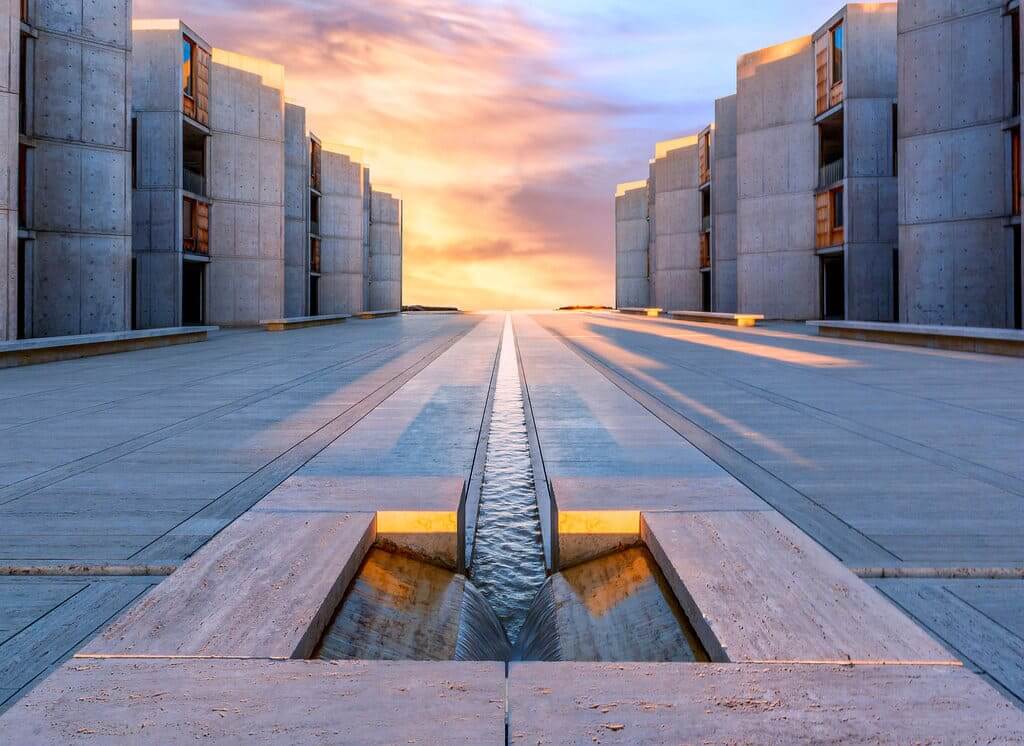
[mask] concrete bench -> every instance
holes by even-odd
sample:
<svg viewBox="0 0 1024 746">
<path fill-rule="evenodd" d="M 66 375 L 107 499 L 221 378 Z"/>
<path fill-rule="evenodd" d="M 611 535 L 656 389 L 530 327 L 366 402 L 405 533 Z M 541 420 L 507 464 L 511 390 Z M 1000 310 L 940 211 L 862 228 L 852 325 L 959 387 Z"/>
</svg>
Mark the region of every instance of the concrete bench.
<svg viewBox="0 0 1024 746">
<path fill-rule="evenodd" d="M 379 318 L 398 316 L 403 312 L 399 309 L 390 309 L 392 310 L 369 311 L 360 312 L 355 314 L 356 318 L 364 320 Z"/>
<path fill-rule="evenodd" d="M 214 326 L 204 327 L 181 327 L 32 339 L 0 343 L 0 368 L 7 368 L 32 365 L 145 349 L 193 343 L 206 341 L 210 332 L 219 330 Z"/>
<path fill-rule="evenodd" d="M 663 313 L 663 309 L 657 308 L 621 308 L 617 310 L 621 313 L 631 315 L 637 315 L 651 317 L 659 317 Z"/>
<path fill-rule="evenodd" d="M 757 323 L 764 320 L 765 316 L 756 314 L 740 314 L 687 311 L 671 311 L 668 316 L 677 320 L 733 326 L 747 328 L 755 327 Z"/>
<path fill-rule="evenodd" d="M 333 315 L 327 315 L 286 318 L 260 321 L 260 325 L 267 331 L 275 332 L 343 323 L 352 316 L 345 314 L 337 314 Z"/>
<path fill-rule="evenodd" d="M 807 325 L 816 329 L 819 336 L 834 338 L 931 348 L 937 349 L 1018 357 L 1024 357 L 1024 332 L 1018 330 L 867 322 L 837 321 L 808 321 Z"/>
</svg>

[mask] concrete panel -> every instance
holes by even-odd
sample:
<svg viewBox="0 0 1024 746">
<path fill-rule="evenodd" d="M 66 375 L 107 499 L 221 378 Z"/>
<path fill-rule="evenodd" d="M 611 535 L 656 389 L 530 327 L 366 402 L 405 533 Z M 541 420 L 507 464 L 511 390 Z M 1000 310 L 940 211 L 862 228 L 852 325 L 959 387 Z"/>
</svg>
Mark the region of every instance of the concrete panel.
<svg viewBox="0 0 1024 746">
<path fill-rule="evenodd" d="M 371 208 L 369 242 L 369 311 L 393 310 L 402 308 L 402 212 L 403 204 L 401 200 L 383 191 L 373 190 L 371 194 Z"/>
<path fill-rule="evenodd" d="M 701 296 L 699 232 L 700 224 L 697 153 L 696 137 L 687 138 L 655 160 L 655 205 L 656 255 L 652 264 L 654 287 L 651 305 L 672 310 L 691 310 L 700 308 Z"/>
<path fill-rule="evenodd" d="M 365 182 L 364 167 L 349 156 L 325 146 L 322 158 L 323 199 L 321 205 L 321 237 L 322 276 L 320 296 L 321 312 L 329 314 L 362 312 L 367 285 L 364 269 L 368 263 L 368 258 L 364 257 L 364 194 Z"/>
<path fill-rule="evenodd" d="M 9 1 L 0 10 L 0 20 L 8 30 L 6 34 L 0 34 L 0 341 L 15 340 L 18 330 L 18 279 L 17 206 L 18 182 L 17 163 L 19 99 L 18 87 L 20 63 L 19 48 L 19 6 Z"/>
<path fill-rule="evenodd" d="M 649 194 L 646 182 L 630 188 L 621 189 L 616 198 L 616 308 L 647 307 L 651 302 L 649 274 L 650 262 L 648 251 L 650 240 L 650 227 L 648 210 Z"/>
<path fill-rule="evenodd" d="M 733 95 L 715 101 L 715 129 L 712 145 L 712 226 L 713 310 L 717 312 L 732 313 L 737 310 L 736 266 L 737 238 L 737 196 L 738 192 L 737 155 L 737 97 Z"/>
</svg>

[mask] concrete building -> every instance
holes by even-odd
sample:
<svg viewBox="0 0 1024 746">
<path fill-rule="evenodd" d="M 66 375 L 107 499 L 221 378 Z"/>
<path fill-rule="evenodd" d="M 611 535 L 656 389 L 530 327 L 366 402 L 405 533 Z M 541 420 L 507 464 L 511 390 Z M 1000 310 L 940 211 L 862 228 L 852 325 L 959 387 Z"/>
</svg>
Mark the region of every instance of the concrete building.
<svg viewBox="0 0 1024 746">
<path fill-rule="evenodd" d="M 650 265 L 649 256 L 650 232 L 648 184 L 646 180 L 621 184 L 617 187 L 615 208 L 616 212 L 616 308 L 641 308 L 650 306 Z"/>
<path fill-rule="evenodd" d="M 370 310 L 371 288 L 371 228 L 373 207 L 372 202 L 373 192 L 370 168 L 364 164 L 363 169 L 363 222 L 362 226 L 363 246 L 363 276 L 364 280 L 362 310 Z"/>
<path fill-rule="evenodd" d="M 375 311 L 401 310 L 402 305 L 403 231 L 403 202 L 396 190 L 380 188 L 371 190 L 371 212 L 369 230 L 369 302 L 366 310 Z"/>
<path fill-rule="evenodd" d="M 312 249 L 318 237 L 313 235 L 311 213 L 319 207 L 319 141 L 306 130 L 306 111 L 303 107 L 290 103 L 286 105 L 285 118 L 285 281 L 284 316 L 290 318 L 312 315 L 316 304 L 316 277 L 311 272 Z"/>
<path fill-rule="evenodd" d="M 0 79 L 0 98 L 5 105 L 1 128 L 6 138 L 2 216 L 5 237 L 0 338 L 61 336 L 126 330 L 130 324 L 131 224 L 131 131 L 129 120 L 130 1 L 36 0 L 5 4 L 8 27 L 2 58 L 7 63 Z"/>
<path fill-rule="evenodd" d="M 711 160 L 711 254 L 713 293 L 713 311 L 723 313 L 735 313 L 737 309 L 737 274 L 736 270 L 737 222 L 737 172 L 736 95 L 715 100 L 715 122 Z"/>
<path fill-rule="evenodd" d="M 208 324 L 208 266 L 211 261 L 211 177 L 222 165 L 211 153 L 210 138 L 212 48 L 201 36 L 177 19 L 141 20 L 133 22 L 132 101 L 135 154 L 133 202 L 133 248 L 135 267 L 135 324 L 139 329 Z"/>
<path fill-rule="evenodd" d="M 897 11 L 895 3 L 853 4 L 844 7 L 814 34 L 815 98 L 818 179 L 815 197 L 815 247 L 820 260 L 821 318 L 869 321 L 894 321 L 896 312 L 897 222 L 897 185 L 895 159 L 895 109 L 897 93 L 896 31 Z"/>
<path fill-rule="evenodd" d="M 1020 220 L 1021 210 L 1020 128 L 1021 75 L 1021 29 L 1019 4 L 1002 0 L 980 0 L 970 3 L 899 3 L 899 169 L 900 316 L 903 322 L 1021 328 L 1022 281 Z"/>
<path fill-rule="evenodd" d="M 808 36 L 742 56 L 737 63 L 737 292 L 739 313 L 760 313 L 774 319 L 810 319 L 819 316 L 819 261 L 815 253 L 814 210 L 817 181 L 816 135 L 814 126 L 815 78 L 812 39 Z"/>
<path fill-rule="evenodd" d="M 659 143 L 656 147 L 654 166 L 655 221 L 654 226 L 655 246 L 652 252 L 652 305 L 668 310 L 692 310 L 701 308 L 699 188 L 698 173 L 698 137 L 691 136 Z"/>
<path fill-rule="evenodd" d="M 366 309 L 368 257 L 367 253 L 368 237 L 364 237 L 366 174 L 358 153 L 346 148 L 327 144 L 323 150 L 323 190 L 320 220 L 321 244 L 319 291 L 319 312 L 325 314 L 358 313 Z"/>
<path fill-rule="evenodd" d="M 211 75 L 212 94 L 210 112 L 211 152 L 216 167 L 211 171 L 210 265 L 208 282 L 210 323 L 229 326 L 244 326 L 283 316 L 285 263 L 284 256 L 285 113 L 284 92 L 284 70 L 281 65 L 214 48 Z"/>
</svg>

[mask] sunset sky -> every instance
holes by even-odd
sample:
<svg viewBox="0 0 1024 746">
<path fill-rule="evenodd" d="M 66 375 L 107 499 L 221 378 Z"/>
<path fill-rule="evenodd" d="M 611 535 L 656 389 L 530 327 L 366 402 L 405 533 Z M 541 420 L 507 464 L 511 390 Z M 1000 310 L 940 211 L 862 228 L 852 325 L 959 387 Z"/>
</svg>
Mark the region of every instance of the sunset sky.
<svg viewBox="0 0 1024 746">
<path fill-rule="evenodd" d="M 618 182 L 644 178 L 655 141 L 697 131 L 712 119 L 714 98 L 735 92 L 735 58 L 742 53 L 812 32 L 839 8 L 816 0 L 764 0 L 760 3 L 677 0 L 562 0 L 550 2 L 470 0 L 135 0 L 135 17 L 179 17 L 215 45 L 285 64 L 287 96 L 308 108 L 310 127 L 325 141 L 346 143 L 363 150 L 375 182 L 399 189 L 405 201 L 405 303 L 456 304 L 466 308 L 547 308 L 573 303 L 613 303 L 614 290 L 613 193 Z"/>
</svg>

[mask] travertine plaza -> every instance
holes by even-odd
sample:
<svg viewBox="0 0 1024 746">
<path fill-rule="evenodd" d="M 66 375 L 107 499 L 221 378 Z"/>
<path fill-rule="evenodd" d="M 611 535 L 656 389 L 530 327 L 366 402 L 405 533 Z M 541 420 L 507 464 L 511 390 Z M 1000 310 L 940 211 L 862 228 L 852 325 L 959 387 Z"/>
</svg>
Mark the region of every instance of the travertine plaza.
<svg viewBox="0 0 1024 746">
<path fill-rule="evenodd" d="M 310 132 L 308 110 L 288 100 L 285 68 L 220 48 L 181 20 L 135 21 L 132 41 L 97 23 L 96 2 L 59 18 L 58 47 L 118 59 L 133 72 L 121 109 L 126 138 L 98 149 L 125 169 L 121 209 L 81 197 L 83 226 L 13 230 L 20 203 L 9 193 L 11 338 L 0 344 L 0 744 L 103 743 L 601 744 L 1024 744 L 1024 333 L 1001 324 L 1010 302 L 970 300 L 1014 289 L 1007 276 L 976 292 L 976 255 L 939 235 L 997 235 L 1009 257 L 1020 230 L 1012 217 L 967 218 L 953 163 L 939 172 L 951 202 L 925 211 L 909 154 L 985 132 L 1014 140 L 1014 119 L 899 128 L 900 161 L 872 157 L 880 117 L 924 117 L 925 104 L 896 115 L 892 98 L 904 99 L 905 45 L 950 51 L 952 35 L 1006 23 L 1018 31 L 1015 6 L 944 13 L 911 0 L 892 5 L 848 6 L 811 36 L 740 58 L 737 94 L 715 101 L 715 122 L 657 147 L 645 180 L 621 185 L 616 200 L 616 310 L 489 313 L 402 307 L 404 207 L 398 190 L 374 184 L 360 152 Z M 77 251 L 75 289 L 97 294 L 96 251 L 113 255 L 102 324 L 83 299 L 68 305 L 53 331 L 40 252 Z M 22 44 L 43 46 L 58 13 L 32 2 Z M 75 150 L 89 164 L 94 143 L 23 136 L 23 146 Z M 872 60 L 891 58 L 899 90 L 871 78 Z M 840 291 L 844 313 L 860 308 L 872 321 L 822 319 Z M 11 290 L 26 286 L 17 260 L 34 256 L 30 299 Z M 838 28 L 847 67 L 832 67 Z M 890 213 L 883 194 L 917 205 Z M 35 213 L 57 199 L 44 189 Z"/>
</svg>

